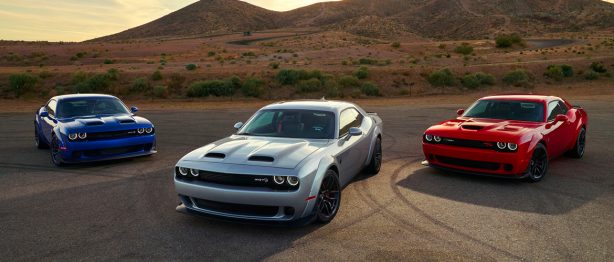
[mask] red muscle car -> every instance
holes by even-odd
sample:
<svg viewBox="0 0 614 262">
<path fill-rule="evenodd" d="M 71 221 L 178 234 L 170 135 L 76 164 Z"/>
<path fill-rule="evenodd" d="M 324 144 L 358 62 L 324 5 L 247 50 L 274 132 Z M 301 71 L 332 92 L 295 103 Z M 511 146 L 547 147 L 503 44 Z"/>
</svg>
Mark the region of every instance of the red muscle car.
<svg viewBox="0 0 614 262">
<path fill-rule="evenodd" d="M 588 118 L 584 109 L 570 104 L 559 97 L 534 95 L 499 95 L 481 98 L 466 110 L 461 109 L 457 111 L 459 117 L 428 128 L 423 136 L 423 151 L 428 165 L 432 167 L 455 172 L 516 178 L 524 178 L 532 182 L 541 181 L 547 172 L 549 160 L 567 153 L 571 157 L 580 158 L 584 155 L 586 132 L 588 124 Z"/>
</svg>

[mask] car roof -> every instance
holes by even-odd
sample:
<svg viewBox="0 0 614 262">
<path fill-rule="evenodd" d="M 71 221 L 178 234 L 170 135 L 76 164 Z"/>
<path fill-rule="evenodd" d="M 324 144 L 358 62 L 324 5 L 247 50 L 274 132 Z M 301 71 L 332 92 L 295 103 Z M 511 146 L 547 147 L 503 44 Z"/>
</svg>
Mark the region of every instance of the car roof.
<svg viewBox="0 0 614 262">
<path fill-rule="evenodd" d="M 516 94 L 512 95 L 494 95 L 481 98 L 480 100 L 520 100 L 525 101 L 542 102 L 546 102 L 554 100 L 562 100 L 561 98 L 554 96 L 541 95 L 527 94 Z"/>
<path fill-rule="evenodd" d="M 116 98 L 115 96 L 103 94 L 71 94 L 69 95 L 62 95 L 53 97 L 52 99 L 59 100 L 77 98 Z"/>
<path fill-rule="evenodd" d="M 295 109 L 314 110 L 325 111 L 338 112 L 349 107 L 354 107 L 358 109 L 360 108 L 353 103 L 341 101 L 321 100 L 298 100 L 296 101 L 292 101 L 275 103 L 264 107 L 263 109 Z"/>
</svg>

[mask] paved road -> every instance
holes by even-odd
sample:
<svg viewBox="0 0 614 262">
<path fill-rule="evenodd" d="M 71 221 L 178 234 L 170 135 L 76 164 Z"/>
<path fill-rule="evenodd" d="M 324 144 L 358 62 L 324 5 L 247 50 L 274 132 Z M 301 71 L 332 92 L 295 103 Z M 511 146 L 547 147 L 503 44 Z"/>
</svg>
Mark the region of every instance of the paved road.
<svg viewBox="0 0 614 262">
<path fill-rule="evenodd" d="M 499 260 L 610 261 L 614 255 L 614 153 L 613 147 L 614 110 L 609 102 L 579 101 L 587 108 L 591 119 L 586 156 L 581 160 L 564 158 L 553 162 L 548 176 L 539 184 L 440 173 L 420 166 L 420 134 L 429 125 L 455 114 L 456 105 L 421 107 L 404 106 L 366 108 L 379 112 L 385 122 L 384 148 L 385 160 L 382 173 L 374 177 L 360 177 L 343 191 L 343 200 L 339 215 L 331 224 L 323 226 L 314 225 L 298 228 L 265 227 L 221 222 L 176 213 L 174 209 L 178 201 L 173 190 L 171 173 L 173 164 L 185 153 L 232 132 L 234 122 L 248 118 L 252 110 L 187 112 L 144 111 L 142 115 L 156 122 L 160 153 L 155 156 L 124 161 L 59 168 L 51 167 L 47 151 L 34 149 L 32 141 L 31 114 L 0 114 L 0 255 L 0 261 L 49 260 L 115 260 L 119 259 L 176 260 L 333 260 Z"/>
</svg>

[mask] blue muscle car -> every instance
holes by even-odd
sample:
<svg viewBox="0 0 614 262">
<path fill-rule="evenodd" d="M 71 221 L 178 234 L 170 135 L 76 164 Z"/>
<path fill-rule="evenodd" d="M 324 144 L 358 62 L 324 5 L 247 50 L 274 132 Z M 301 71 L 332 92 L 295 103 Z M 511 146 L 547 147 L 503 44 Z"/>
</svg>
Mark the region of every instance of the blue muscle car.
<svg viewBox="0 0 614 262">
<path fill-rule="evenodd" d="M 151 122 L 144 118 L 133 115 L 139 110 L 135 107 L 128 109 L 121 100 L 113 96 L 94 94 L 80 94 L 78 95 L 66 95 L 53 97 L 36 112 L 34 123 L 34 135 L 36 146 L 40 148 L 51 148 L 50 153 L 52 163 L 58 166 L 68 163 L 78 163 L 150 155 L 156 153 L 156 140 L 154 127 Z"/>
</svg>

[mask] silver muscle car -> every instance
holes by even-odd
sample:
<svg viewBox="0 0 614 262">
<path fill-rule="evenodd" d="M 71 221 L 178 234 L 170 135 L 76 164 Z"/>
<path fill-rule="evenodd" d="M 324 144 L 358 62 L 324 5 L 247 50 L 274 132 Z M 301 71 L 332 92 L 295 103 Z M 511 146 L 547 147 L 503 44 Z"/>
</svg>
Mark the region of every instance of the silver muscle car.
<svg viewBox="0 0 614 262">
<path fill-rule="evenodd" d="M 382 161 L 382 120 L 375 114 L 366 112 L 355 104 L 336 101 L 316 100 L 310 101 L 283 102 L 269 105 L 256 112 L 245 124 L 240 122 L 235 125 L 238 133 L 195 150 L 184 156 L 175 166 L 174 183 L 181 202 L 176 211 L 231 220 L 289 224 L 303 224 L 313 222 L 328 223 L 335 217 L 340 207 L 341 189 L 362 171 L 372 174 L 378 174 Z"/>
</svg>

